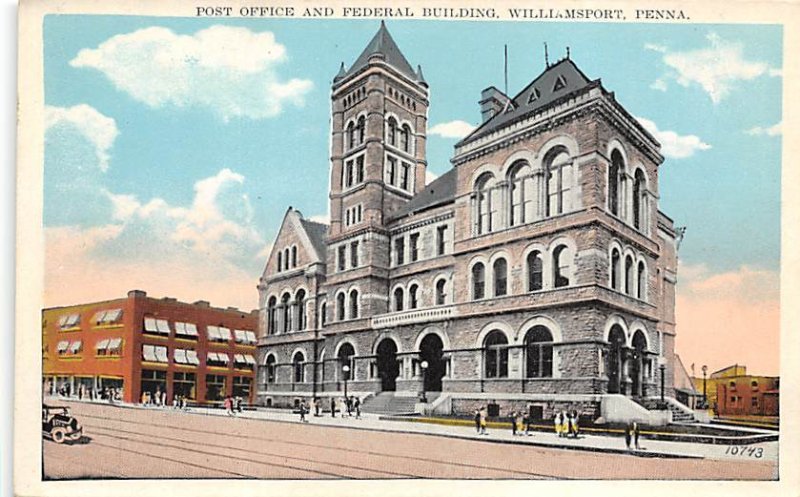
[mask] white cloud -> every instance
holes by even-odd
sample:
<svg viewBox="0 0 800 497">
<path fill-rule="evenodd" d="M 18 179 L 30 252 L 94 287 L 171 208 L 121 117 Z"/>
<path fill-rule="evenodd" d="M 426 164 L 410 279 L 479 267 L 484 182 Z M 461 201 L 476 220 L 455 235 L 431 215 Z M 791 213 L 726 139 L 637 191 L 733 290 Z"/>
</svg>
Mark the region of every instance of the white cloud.
<svg viewBox="0 0 800 497">
<path fill-rule="evenodd" d="M 45 132 L 55 132 L 59 126 L 68 126 L 73 128 L 93 144 L 100 169 L 105 172 L 109 166 L 109 151 L 119 133 L 115 120 L 101 113 L 89 105 L 81 104 L 71 107 L 63 107 L 45 106 L 44 114 Z"/>
<path fill-rule="evenodd" d="M 666 53 L 669 49 L 664 45 L 653 43 L 646 43 L 644 46 L 645 49 L 661 53 Z"/>
<path fill-rule="evenodd" d="M 448 122 L 440 123 L 428 129 L 428 135 L 437 135 L 446 138 L 463 138 L 473 131 L 476 127 L 471 124 L 461 120 L 455 120 Z"/>
<path fill-rule="evenodd" d="M 669 72 L 654 83 L 654 88 L 661 89 L 666 86 L 666 79 L 673 79 L 682 86 L 687 87 L 698 84 L 709 96 L 714 104 L 718 103 L 729 95 L 738 82 L 751 80 L 761 76 L 779 77 L 783 72 L 778 68 L 772 68 L 765 62 L 746 60 L 743 54 L 743 45 L 738 42 L 731 42 L 723 39 L 713 32 L 706 36 L 710 46 L 706 48 L 684 51 L 672 51 L 664 46 L 646 43 L 645 48 L 663 54 L 663 61 L 669 68 Z"/>
<path fill-rule="evenodd" d="M 652 121 L 646 118 L 636 117 L 643 127 L 655 137 L 661 144 L 661 152 L 666 157 L 676 159 L 688 158 L 698 151 L 707 150 L 713 148 L 695 135 L 680 135 L 674 131 L 664 130 L 659 130 L 656 124 Z"/>
<path fill-rule="evenodd" d="M 660 78 L 656 80 L 650 85 L 651 90 L 652 89 L 653 89 L 664 92 L 667 91 L 668 87 L 666 81 Z"/>
<path fill-rule="evenodd" d="M 309 217 L 309 220 L 319 223 L 326 224 L 330 224 L 330 215 L 328 214 L 320 214 L 318 215 L 314 215 Z"/>
<path fill-rule="evenodd" d="M 782 134 L 782 121 L 774 125 L 766 127 L 756 126 L 745 131 L 747 134 L 757 136 L 763 135 L 768 136 L 778 136 Z"/>
<path fill-rule="evenodd" d="M 426 170 L 425 181 L 426 185 L 432 183 L 435 179 L 439 178 L 437 177 L 439 176 L 429 170 Z"/>
<path fill-rule="evenodd" d="M 216 25 L 189 35 L 177 34 L 164 27 L 151 27 L 111 37 L 93 49 L 82 49 L 70 63 L 74 67 L 84 67 L 98 69 L 119 89 L 151 107 L 160 108 L 170 105 L 177 107 L 198 107 L 210 109 L 224 120 L 240 117 L 260 119 L 278 115 L 287 102 L 300 107 L 304 103 L 304 98 L 313 86 L 310 80 L 300 79 L 280 80 L 275 67 L 287 60 L 286 48 L 277 42 L 272 32 L 253 32 L 246 28 Z"/>
</svg>

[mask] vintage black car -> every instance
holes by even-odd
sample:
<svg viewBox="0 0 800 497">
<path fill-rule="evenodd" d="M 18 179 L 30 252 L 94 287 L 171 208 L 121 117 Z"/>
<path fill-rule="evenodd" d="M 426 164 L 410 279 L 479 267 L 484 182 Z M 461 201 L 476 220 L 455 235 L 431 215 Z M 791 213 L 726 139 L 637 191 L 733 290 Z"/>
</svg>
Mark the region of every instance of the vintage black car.
<svg viewBox="0 0 800 497">
<path fill-rule="evenodd" d="M 68 441 L 72 442 L 80 440 L 82 436 L 82 427 L 75 417 L 70 416 L 69 408 L 62 406 L 53 406 L 43 405 L 42 410 L 42 424 L 43 436 L 50 439 L 59 444 Z"/>
</svg>

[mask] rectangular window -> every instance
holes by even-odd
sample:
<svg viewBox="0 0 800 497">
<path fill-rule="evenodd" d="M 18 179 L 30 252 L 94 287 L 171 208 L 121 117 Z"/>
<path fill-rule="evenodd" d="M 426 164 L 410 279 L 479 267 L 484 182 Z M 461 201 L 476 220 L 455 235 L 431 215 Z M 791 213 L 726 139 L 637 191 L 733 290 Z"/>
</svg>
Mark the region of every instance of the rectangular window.
<svg viewBox="0 0 800 497">
<path fill-rule="evenodd" d="M 756 396 L 752 397 L 751 398 L 751 407 L 754 409 L 758 409 L 758 397 L 754 397 Z"/>
<path fill-rule="evenodd" d="M 388 156 L 387 161 L 386 182 L 391 185 L 395 186 L 397 178 L 397 161 L 394 157 Z"/>
<path fill-rule="evenodd" d="M 206 375 L 206 391 L 205 400 L 210 401 L 220 401 L 224 399 L 226 395 L 226 377 L 223 375 Z"/>
<path fill-rule="evenodd" d="M 105 339 L 97 342 L 95 347 L 96 349 L 96 355 L 101 356 L 120 356 L 122 351 L 122 338 L 112 338 L 108 339 Z"/>
<path fill-rule="evenodd" d="M 220 342 L 226 342 L 230 340 L 231 334 L 229 329 L 221 326 L 207 325 L 207 336 L 209 341 Z"/>
<path fill-rule="evenodd" d="M 419 252 L 418 248 L 419 234 L 415 233 L 410 235 L 409 240 L 410 245 L 409 249 L 410 251 L 409 258 L 411 262 L 417 261 L 419 257 Z"/>
<path fill-rule="evenodd" d="M 346 266 L 346 247 L 347 246 L 343 245 L 338 247 L 338 270 L 340 271 L 344 271 Z"/>
<path fill-rule="evenodd" d="M 188 361 L 185 349 L 173 349 L 173 361 L 177 364 L 188 365 Z"/>
<path fill-rule="evenodd" d="M 198 335 L 197 329 L 195 324 L 193 323 L 175 322 L 174 324 L 176 336 L 183 338 L 196 339 Z"/>
<path fill-rule="evenodd" d="M 353 241 L 350 246 L 351 250 L 351 267 L 355 268 L 359 266 L 359 261 L 358 254 L 359 242 L 357 241 Z"/>
<path fill-rule="evenodd" d="M 357 222 L 359 222 L 359 224 L 362 220 L 362 206 L 360 203 L 357 207 Z"/>
<path fill-rule="evenodd" d="M 250 398 L 250 394 L 252 378 L 238 376 L 233 378 L 233 395 L 236 397 L 240 397 L 246 400 Z"/>
<path fill-rule="evenodd" d="M 206 365 L 213 367 L 227 367 L 229 361 L 229 357 L 228 353 L 214 352 L 209 351 L 207 355 Z"/>
<path fill-rule="evenodd" d="M 255 365 L 255 360 L 251 355 L 235 354 L 234 359 L 235 369 L 246 369 L 253 370 Z"/>
<path fill-rule="evenodd" d="M 446 250 L 446 239 L 447 225 L 437 227 L 437 255 L 444 255 Z"/>
<path fill-rule="evenodd" d="M 345 183 L 346 187 L 351 187 L 353 183 L 353 161 L 351 160 L 346 162 L 346 178 Z"/>
<path fill-rule="evenodd" d="M 167 348 L 164 346 L 160 346 L 148 344 L 143 344 L 142 349 L 142 360 L 149 362 L 153 362 L 168 363 Z"/>
<path fill-rule="evenodd" d="M 364 157 L 363 155 L 356 158 L 356 182 L 361 184 L 364 180 Z"/>
<path fill-rule="evenodd" d="M 400 237 L 395 240 L 395 255 L 396 265 L 400 265 L 404 264 L 404 254 L 405 248 L 404 237 Z"/>
<path fill-rule="evenodd" d="M 254 332 L 246 330 L 242 330 L 236 329 L 234 332 L 234 336 L 236 343 L 247 345 L 255 345 L 256 341 Z"/>
<path fill-rule="evenodd" d="M 144 333 L 163 335 L 169 335 L 170 331 L 169 325 L 167 321 L 162 319 L 157 319 L 150 317 L 146 317 L 144 321 Z"/>
<path fill-rule="evenodd" d="M 65 329 L 77 327 L 80 325 L 80 314 L 72 314 L 68 315 L 64 315 L 60 317 L 59 322 L 59 329 Z"/>
<path fill-rule="evenodd" d="M 94 316 L 92 321 L 96 325 L 108 325 L 116 323 L 121 320 L 122 314 L 122 309 L 114 309 L 110 310 L 98 311 Z"/>
<path fill-rule="evenodd" d="M 196 374 L 187 372 L 173 372 L 173 397 L 180 397 L 191 400 L 196 400 Z"/>
<path fill-rule="evenodd" d="M 407 163 L 402 163 L 401 178 L 400 188 L 404 190 L 409 190 L 409 185 L 410 171 L 411 165 Z"/>
</svg>

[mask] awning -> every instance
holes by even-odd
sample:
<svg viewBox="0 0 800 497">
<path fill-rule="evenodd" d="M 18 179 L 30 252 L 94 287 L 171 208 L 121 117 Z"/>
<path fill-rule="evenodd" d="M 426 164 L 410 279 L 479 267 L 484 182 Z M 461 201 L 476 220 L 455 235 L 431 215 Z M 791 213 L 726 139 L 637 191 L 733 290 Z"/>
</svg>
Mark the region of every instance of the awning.
<svg viewBox="0 0 800 497">
<path fill-rule="evenodd" d="M 235 329 L 234 332 L 234 336 L 236 341 L 242 343 L 246 342 L 247 340 L 247 336 L 245 331 L 243 330 Z"/>
<path fill-rule="evenodd" d="M 109 340 L 108 347 L 111 350 L 119 348 L 122 342 L 122 338 L 113 338 Z"/>
<path fill-rule="evenodd" d="M 217 358 L 218 361 L 223 362 L 227 364 L 229 361 L 229 355 L 226 353 L 217 353 Z"/>
<path fill-rule="evenodd" d="M 220 327 L 218 328 L 219 330 L 220 336 L 223 340 L 227 341 L 231 339 L 231 333 L 230 329 L 224 327 Z"/>
<path fill-rule="evenodd" d="M 248 354 L 249 355 L 244 355 L 246 363 L 250 365 L 255 365 L 256 363 L 254 356 Z"/>
<path fill-rule="evenodd" d="M 67 341 L 59 341 L 57 345 L 57 351 L 60 352 L 66 351 L 69 345 L 69 342 Z"/>
<path fill-rule="evenodd" d="M 152 345 L 144 344 L 142 349 L 143 355 L 144 360 L 150 362 L 158 362 L 158 359 L 156 358 L 154 346 Z"/>
<path fill-rule="evenodd" d="M 220 340 L 223 338 L 220 334 L 219 327 L 212 325 L 208 325 L 207 328 L 207 334 L 209 339 L 214 340 Z"/>
<path fill-rule="evenodd" d="M 245 357 L 241 354 L 235 354 L 234 359 L 235 359 L 235 363 L 240 364 L 246 364 L 246 362 Z"/>
<path fill-rule="evenodd" d="M 188 363 L 196 365 L 200 364 L 199 363 L 199 359 L 195 350 L 186 350 L 186 355 Z"/>
<path fill-rule="evenodd" d="M 186 355 L 186 350 L 182 349 L 174 349 L 174 359 L 176 363 L 185 364 L 189 363 L 188 362 Z"/>
<path fill-rule="evenodd" d="M 197 336 L 197 329 L 195 323 L 174 322 L 176 334 L 180 335 L 189 336 Z"/>
<path fill-rule="evenodd" d="M 155 348 L 155 354 L 158 362 L 168 363 L 167 351 L 167 347 L 157 346 Z"/>
<path fill-rule="evenodd" d="M 145 331 L 158 333 L 158 328 L 156 324 L 156 320 L 153 318 L 145 318 L 144 323 L 144 327 Z"/>
<path fill-rule="evenodd" d="M 207 362 L 216 362 L 220 360 L 218 357 L 216 352 L 209 351 L 208 353 L 207 351 Z"/>
<path fill-rule="evenodd" d="M 108 346 L 110 340 L 108 339 L 103 339 L 105 340 L 98 341 L 95 346 L 96 350 L 105 350 Z"/>
<path fill-rule="evenodd" d="M 111 309 L 113 310 L 106 311 L 106 313 L 103 319 L 103 321 L 108 322 L 112 322 L 117 321 L 122 313 L 122 309 Z"/>
<path fill-rule="evenodd" d="M 72 354 L 76 353 L 80 350 L 82 346 L 82 340 L 79 340 L 71 342 L 69 350 Z"/>
<path fill-rule="evenodd" d="M 166 320 L 158 319 L 156 322 L 158 332 L 165 334 L 169 334 L 170 332 L 169 324 Z"/>
<path fill-rule="evenodd" d="M 245 331 L 247 339 L 248 342 L 254 344 L 258 341 L 256 337 L 255 332 L 251 331 L 247 330 L 249 331 Z"/>
</svg>

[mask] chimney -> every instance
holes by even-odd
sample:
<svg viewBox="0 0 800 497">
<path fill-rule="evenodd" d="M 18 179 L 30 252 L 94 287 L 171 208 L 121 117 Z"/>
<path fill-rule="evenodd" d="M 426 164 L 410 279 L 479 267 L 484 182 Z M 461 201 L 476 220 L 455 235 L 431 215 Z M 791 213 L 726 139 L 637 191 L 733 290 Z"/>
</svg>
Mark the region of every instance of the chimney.
<svg viewBox="0 0 800 497">
<path fill-rule="evenodd" d="M 210 302 L 203 300 L 200 300 L 196 301 L 192 304 L 198 307 L 209 308 L 210 306 Z"/>
<path fill-rule="evenodd" d="M 147 296 L 146 292 L 141 290 L 132 290 L 128 292 L 128 298 L 143 298 Z"/>
<path fill-rule="evenodd" d="M 503 111 L 510 99 L 503 93 L 493 86 L 484 89 L 481 93 L 481 99 L 479 102 L 482 118 L 482 122 L 485 122 L 492 118 L 496 115 Z"/>
</svg>

